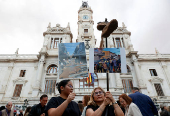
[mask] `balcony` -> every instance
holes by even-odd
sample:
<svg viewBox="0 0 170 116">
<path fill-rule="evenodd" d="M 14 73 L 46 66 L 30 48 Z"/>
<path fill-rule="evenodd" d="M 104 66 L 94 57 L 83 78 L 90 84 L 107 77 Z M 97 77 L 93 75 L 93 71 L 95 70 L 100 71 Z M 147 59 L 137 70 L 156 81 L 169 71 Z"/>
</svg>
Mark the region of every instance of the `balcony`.
<svg viewBox="0 0 170 116">
<path fill-rule="evenodd" d="M 83 33 L 81 36 L 81 38 L 92 38 L 92 35 L 89 33 Z"/>
</svg>

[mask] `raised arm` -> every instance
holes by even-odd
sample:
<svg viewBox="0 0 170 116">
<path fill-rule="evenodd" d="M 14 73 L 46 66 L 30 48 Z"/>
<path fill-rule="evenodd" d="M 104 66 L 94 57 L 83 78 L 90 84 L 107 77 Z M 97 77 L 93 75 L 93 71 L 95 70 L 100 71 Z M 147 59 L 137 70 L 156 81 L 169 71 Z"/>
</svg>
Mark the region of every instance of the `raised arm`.
<svg viewBox="0 0 170 116">
<path fill-rule="evenodd" d="M 124 116 L 124 113 L 123 112 L 117 103 L 115 104 L 116 101 L 115 100 L 112 95 L 108 90 L 106 93 L 106 98 L 109 98 L 113 104 L 114 110 L 116 111 L 114 111 L 116 116 Z"/>
<path fill-rule="evenodd" d="M 104 111 L 106 106 L 110 103 L 111 103 L 111 100 L 107 98 L 106 97 L 103 103 L 102 103 L 98 109 L 94 111 L 90 108 L 86 110 L 86 116 L 101 116 L 103 112 Z"/>
</svg>

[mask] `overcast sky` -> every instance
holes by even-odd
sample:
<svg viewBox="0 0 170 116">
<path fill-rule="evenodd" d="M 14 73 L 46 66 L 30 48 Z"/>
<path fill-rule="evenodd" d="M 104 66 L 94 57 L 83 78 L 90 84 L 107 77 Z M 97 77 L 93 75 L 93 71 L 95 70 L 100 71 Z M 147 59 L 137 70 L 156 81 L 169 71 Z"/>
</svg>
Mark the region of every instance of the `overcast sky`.
<svg viewBox="0 0 170 116">
<path fill-rule="evenodd" d="M 75 42 L 77 38 L 77 33 L 78 25 L 77 27 L 78 15 L 78 10 L 82 4 L 82 0 L 0 0 L 0 54 L 14 54 L 17 48 L 19 48 L 19 54 L 38 54 L 43 44 L 44 37 L 43 36 L 43 32 L 45 32 L 50 21 L 53 28 L 59 23 L 62 27 L 66 27 L 69 21 L 70 23 L 71 31 L 73 34 L 73 42 Z M 122 26 L 122 22 L 124 22 L 130 32 L 131 30 L 131 40 L 135 51 L 138 51 L 139 54 L 155 54 L 155 48 L 157 48 L 160 53 L 170 54 L 169 48 L 170 46 L 170 0 L 88 0 L 88 5 L 92 8 L 93 12 L 94 26 L 94 33 L 97 40 L 98 47 L 99 45 L 101 33 L 96 28 L 97 22 L 104 21 L 105 18 L 107 18 L 109 22 L 112 19 L 117 19 L 119 23 L 119 26 Z"/>
</svg>

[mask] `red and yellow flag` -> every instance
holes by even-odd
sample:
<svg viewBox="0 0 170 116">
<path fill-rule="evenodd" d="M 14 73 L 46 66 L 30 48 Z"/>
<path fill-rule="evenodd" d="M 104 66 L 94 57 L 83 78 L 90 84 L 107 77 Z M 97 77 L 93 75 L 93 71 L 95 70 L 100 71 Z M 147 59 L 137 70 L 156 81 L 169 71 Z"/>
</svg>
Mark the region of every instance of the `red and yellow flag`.
<svg viewBox="0 0 170 116">
<path fill-rule="evenodd" d="M 89 83 L 88 76 L 87 78 L 87 85 Z"/>
<path fill-rule="evenodd" d="M 91 73 L 89 73 L 89 77 L 90 83 L 92 82 Z"/>
</svg>

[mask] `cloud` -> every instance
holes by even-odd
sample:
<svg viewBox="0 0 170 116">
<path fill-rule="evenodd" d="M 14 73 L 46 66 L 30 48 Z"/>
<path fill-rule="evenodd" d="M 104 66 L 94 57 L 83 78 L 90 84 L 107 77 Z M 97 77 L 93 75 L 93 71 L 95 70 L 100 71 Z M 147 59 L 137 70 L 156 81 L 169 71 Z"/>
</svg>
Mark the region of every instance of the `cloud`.
<svg viewBox="0 0 170 116">
<path fill-rule="evenodd" d="M 77 38 L 77 31 L 78 27 L 77 23 L 78 19 L 78 11 L 83 1 L 77 0 L 40 0 L 14 0 L 16 1 L 8 0 L 0 0 L 0 12 L 1 16 L 0 27 L 0 54 L 14 54 L 16 49 L 19 48 L 19 54 L 38 54 L 43 44 L 44 37 L 43 36 L 43 32 L 45 32 L 50 21 L 52 27 L 59 23 L 61 27 L 66 27 L 69 21 L 70 23 L 71 31 L 73 34 L 73 42 L 75 42 Z M 170 15 L 169 16 L 170 8 L 169 6 L 170 2 L 169 0 L 162 0 L 164 1 L 156 0 L 142 0 L 138 1 L 134 0 L 118 0 L 120 1 L 112 0 L 89 0 L 88 3 L 91 8 L 92 8 L 93 12 L 94 26 L 93 25 L 95 37 L 97 40 L 97 45 L 99 46 L 101 34 L 101 31 L 96 30 L 97 22 L 102 21 L 107 17 L 109 21 L 112 19 L 117 19 L 119 23 L 119 26 L 122 26 L 122 22 L 124 22 L 128 30 L 132 32 L 131 38 L 134 49 L 140 53 L 155 53 L 155 46 L 160 53 L 168 53 L 167 49 L 169 49 L 169 37 Z"/>
</svg>

